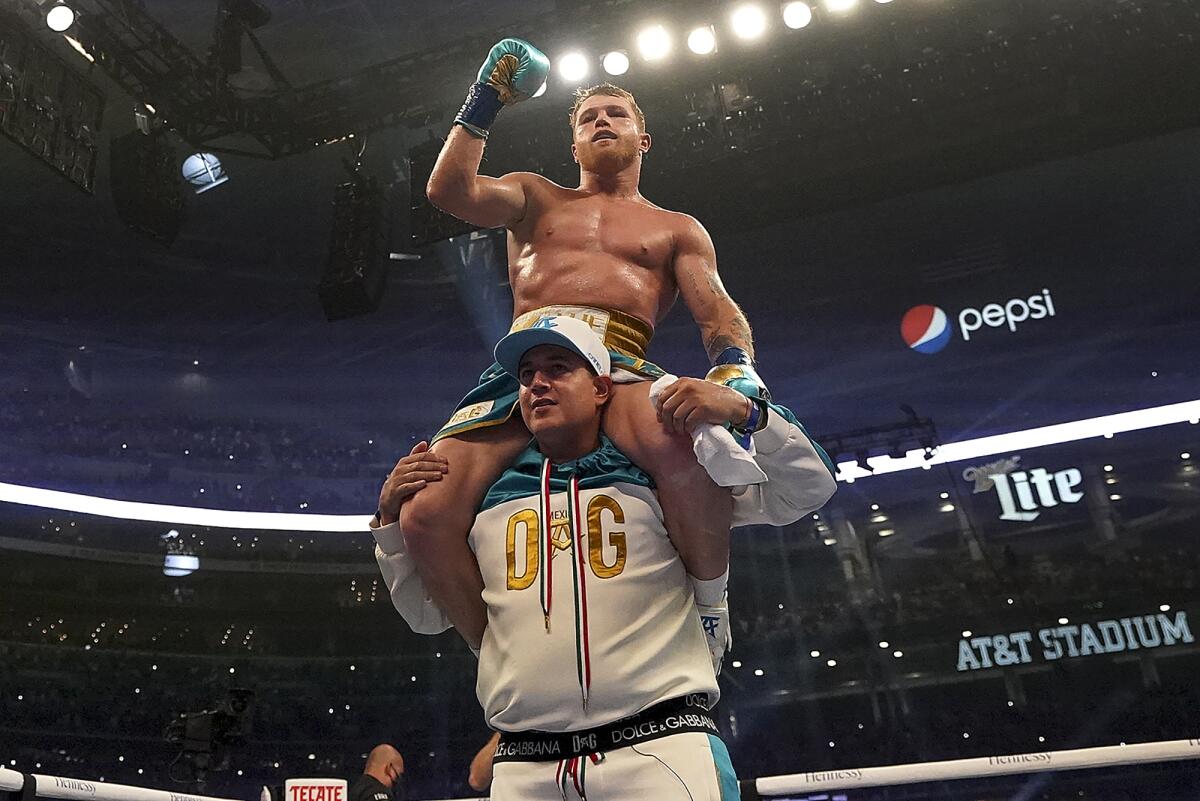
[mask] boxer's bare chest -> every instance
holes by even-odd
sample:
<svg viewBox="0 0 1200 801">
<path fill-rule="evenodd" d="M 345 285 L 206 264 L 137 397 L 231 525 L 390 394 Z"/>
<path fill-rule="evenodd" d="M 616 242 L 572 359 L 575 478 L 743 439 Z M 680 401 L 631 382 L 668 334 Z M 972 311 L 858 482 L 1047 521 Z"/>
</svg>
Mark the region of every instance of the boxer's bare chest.
<svg viewBox="0 0 1200 801">
<path fill-rule="evenodd" d="M 675 215 L 645 203 L 566 191 L 533 203 L 527 218 L 510 233 L 510 273 L 517 314 L 545 305 L 562 304 L 592 305 L 619 309 L 652 323 L 660 319 L 673 302 L 676 293 L 673 270 Z"/>
</svg>

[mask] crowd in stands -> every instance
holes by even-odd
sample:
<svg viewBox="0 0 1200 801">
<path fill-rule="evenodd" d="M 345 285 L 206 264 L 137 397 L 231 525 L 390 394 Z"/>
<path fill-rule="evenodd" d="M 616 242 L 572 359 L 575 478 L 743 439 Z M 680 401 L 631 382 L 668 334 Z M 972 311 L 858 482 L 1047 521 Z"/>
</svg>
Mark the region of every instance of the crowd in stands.
<svg viewBox="0 0 1200 801">
<path fill-rule="evenodd" d="M 1103 619 L 1107 610 L 1119 610 L 1120 614 L 1156 612 L 1160 605 L 1195 600 L 1200 590 L 1200 550 L 1178 546 L 1149 545 L 1109 551 L 1104 557 L 1080 548 L 1024 559 L 974 562 L 930 556 L 914 562 L 921 568 L 908 578 L 882 564 L 880 584 L 863 586 L 854 591 L 839 578 L 826 574 L 810 581 L 821 592 L 802 594 L 798 604 L 753 604 L 752 581 L 778 585 L 778 575 L 739 576 L 731 592 L 735 644 L 753 655 L 793 650 L 864 647 L 882 639 L 905 644 L 935 636 L 947 641 L 966 629 L 989 633 L 1050 623 L 1062 615 Z"/>
<path fill-rule="evenodd" d="M 5 459 L 0 460 L 0 481 L 131 500 L 240 510 L 343 513 L 372 508 L 382 478 L 412 443 L 405 434 L 367 433 L 335 425 L 303 425 L 297 422 L 244 419 L 235 420 L 162 413 L 136 413 L 126 408 L 97 401 L 86 402 L 53 395 L 29 397 L 25 393 L 0 399 L 0 441 Z"/>
<path fill-rule="evenodd" d="M 43 772 L 169 787 L 172 747 L 163 740 L 168 724 L 181 714 L 228 708 L 228 690 L 240 687 L 255 692 L 246 742 L 230 747 L 230 770 L 210 776 L 216 787 L 245 788 L 312 772 L 347 776 L 361 768 L 361 755 L 377 742 L 394 742 L 407 754 L 415 797 L 462 797 L 466 765 L 487 734 L 473 694 L 473 659 L 461 647 L 375 658 L 229 658 L 27 645 L 0 642 L 0 741 L 27 744 L 0 756 L 19 759 L 18 769 L 33 770 L 35 758 Z M 740 774 L 745 777 L 1160 740 L 1193 737 L 1200 692 L 1188 678 L 1197 667 L 1194 654 L 1166 680 L 1148 684 L 1105 664 L 1078 675 L 1074 668 L 1023 677 L 1024 694 L 1013 703 L 999 678 L 919 683 L 902 688 L 875 686 L 803 700 L 728 693 L 719 710 L 723 731 Z"/>
</svg>

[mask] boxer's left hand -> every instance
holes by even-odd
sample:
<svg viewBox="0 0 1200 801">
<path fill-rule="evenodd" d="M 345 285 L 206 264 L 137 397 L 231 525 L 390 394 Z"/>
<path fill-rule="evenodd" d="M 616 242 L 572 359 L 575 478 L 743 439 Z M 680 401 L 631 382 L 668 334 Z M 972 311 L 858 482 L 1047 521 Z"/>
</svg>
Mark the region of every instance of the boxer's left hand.
<svg viewBox="0 0 1200 801">
<path fill-rule="evenodd" d="M 692 378 L 681 378 L 664 389 L 657 399 L 656 406 L 658 418 L 668 432 L 692 432 L 696 426 L 705 423 L 740 426 L 749 419 L 751 401 L 734 389 L 709 381 Z"/>
<path fill-rule="evenodd" d="M 736 347 L 728 347 L 716 359 L 712 368 L 706 376 L 706 380 L 729 387 L 750 398 L 756 398 L 769 401 L 772 396 L 754 367 L 752 358 L 744 349 Z"/>
</svg>

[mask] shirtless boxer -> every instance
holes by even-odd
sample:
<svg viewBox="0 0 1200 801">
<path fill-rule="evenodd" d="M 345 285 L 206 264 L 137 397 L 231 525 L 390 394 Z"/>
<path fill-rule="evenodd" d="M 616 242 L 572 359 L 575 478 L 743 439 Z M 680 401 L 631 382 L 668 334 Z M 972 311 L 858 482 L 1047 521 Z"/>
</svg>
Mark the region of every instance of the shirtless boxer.
<svg viewBox="0 0 1200 801">
<path fill-rule="evenodd" d="M 696 586 L 697 603 L 719 605 L 727 574 L 731 504 L 729 492 L 716 486 L 694 458 L 689 438 L 673 433 L 685 427 L 687 408 L 660 425 L 647 401 L 650 382 L 662 372 L 643 358 L 654 329 L 680 294 L 697 322 L 714 368 L 709 377 L 751 395 L 767 394 L 752 366 L 753 348 L 749 324 L 720 282 L 711 238 L 694 218 L 654 206 L 638 192 L 642 157 L 652 145 L 642 114 L 631 94 L 606 84 L 580 93 L 571 114 L 573 156 L 580 166 L 580 187 L 568 189 L 532 173 L 513 173 L 497 178 L 478 175 L 489 127 L 502 106 L 531 96 L 544 82 L 549 68 L 545 56 L 521 40 L 505 39 L 491 50 L 445 143 L 426 188 L 431 203 L 480 227 L 507 227 L 509 234 L 509 278 L 514 297 L 514 330 L 521 329 L 548 309 L 589 322 L 613 352 L 618 383 L 604 422 L 604 433 L 656 482 L 671 538 Z M 404 505 L 402 524 L 411 554 L 432 596 L 472 647 L 479 645 L 486 620 L 480 575 L 465 538 L 486 489 L 527 445 L 530 434 L 516 415 L 516 383 L 493 365 L 434 439 L 433 449 L 451 465 L 446 477 Z"/>
</svg>

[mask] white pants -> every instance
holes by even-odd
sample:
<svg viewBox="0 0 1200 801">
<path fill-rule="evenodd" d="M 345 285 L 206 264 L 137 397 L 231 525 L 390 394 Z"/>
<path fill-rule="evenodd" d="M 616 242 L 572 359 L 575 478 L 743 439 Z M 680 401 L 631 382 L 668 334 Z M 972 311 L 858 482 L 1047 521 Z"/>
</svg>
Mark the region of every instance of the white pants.
<svg viewBox="0 0 1200 801">
<path fill-rule="evenodd" d="M 536 762 L 499 762 L 495 764 L 490 796 L 491 801 L 651 801 L 740 801 L 737 781 L 724 743 L 713 735 L 692 732 L 677 734 L 609 751 L 596 758 L 582 757 L 572 760 Z"/>
</svg>

